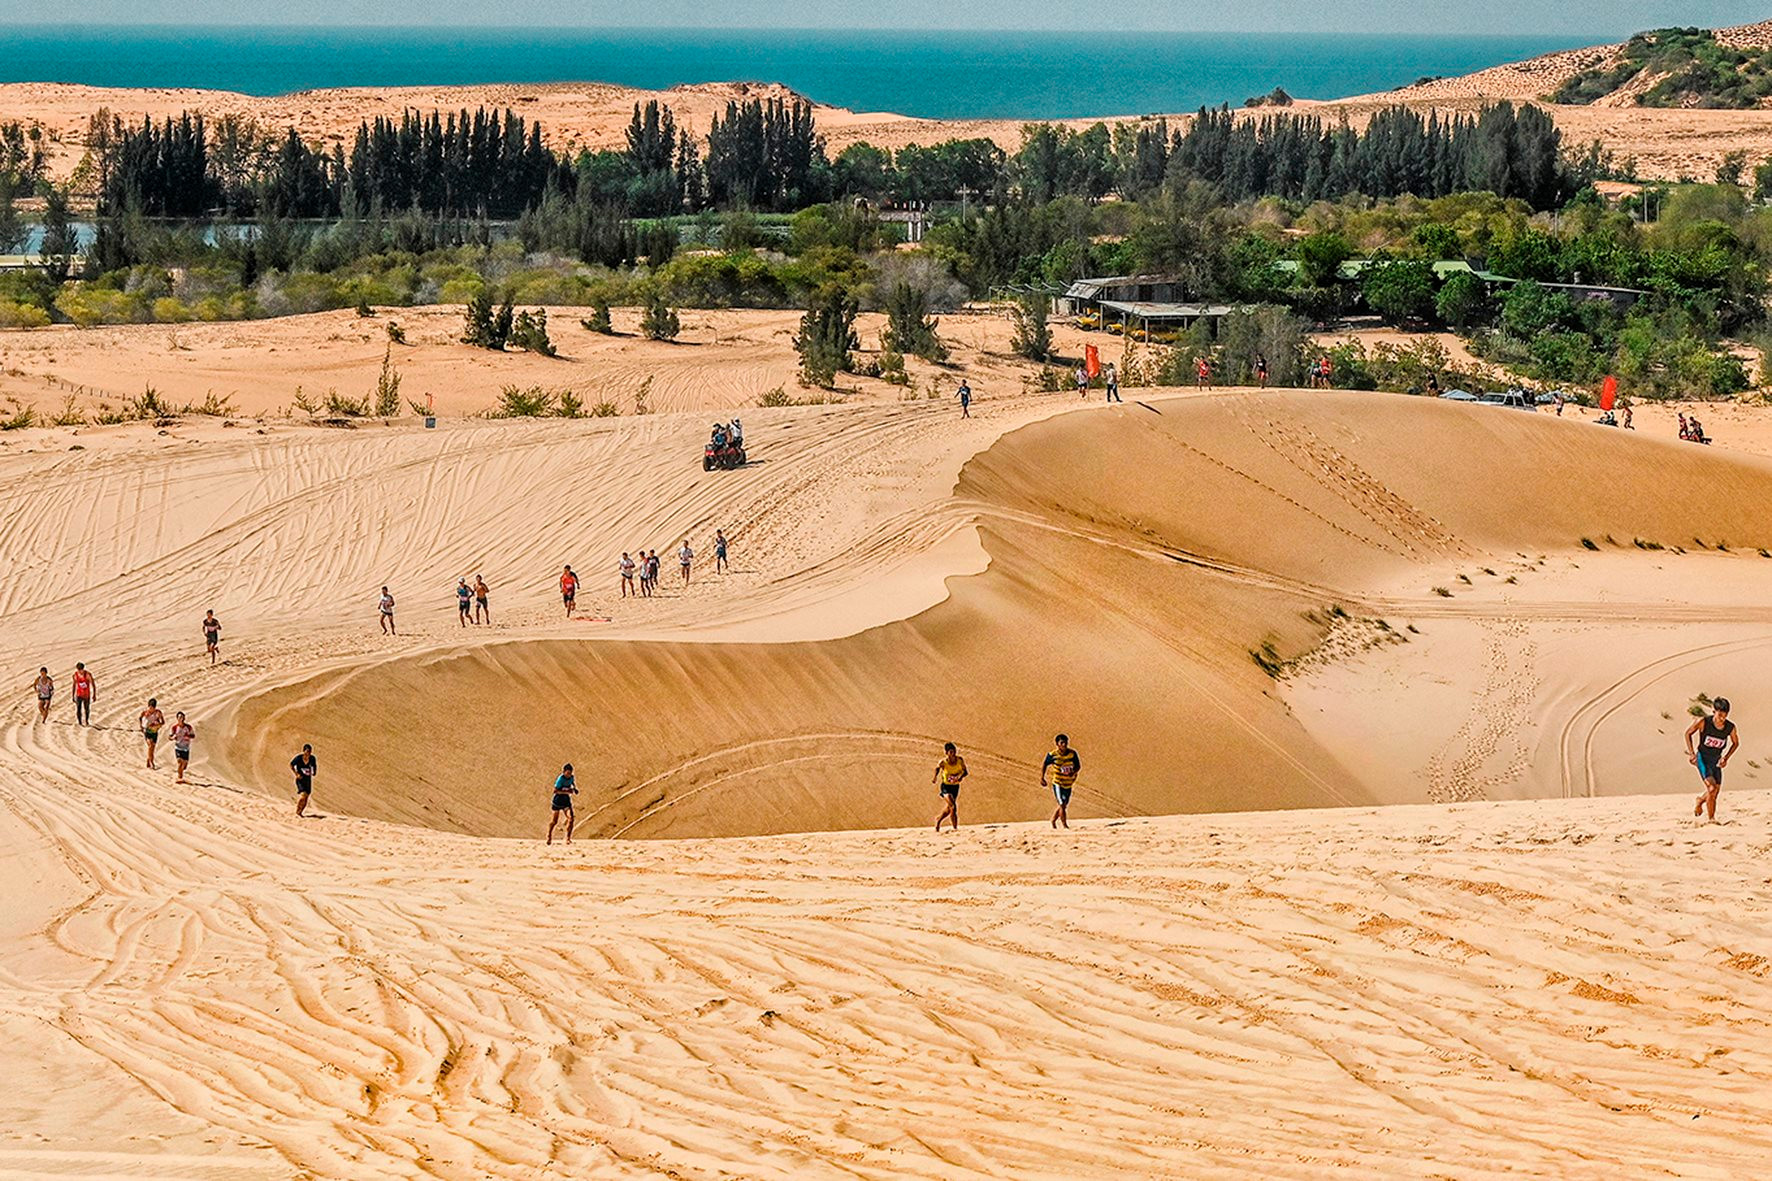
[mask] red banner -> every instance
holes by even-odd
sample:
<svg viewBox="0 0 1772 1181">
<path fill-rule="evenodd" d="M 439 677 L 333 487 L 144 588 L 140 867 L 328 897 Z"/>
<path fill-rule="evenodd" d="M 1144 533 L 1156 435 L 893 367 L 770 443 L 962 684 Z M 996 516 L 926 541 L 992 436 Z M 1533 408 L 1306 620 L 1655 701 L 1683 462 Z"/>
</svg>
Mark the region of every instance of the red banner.
<svg viewBox="0 0 1772 1181">
<path fill-rule="evenodd" d="M 1599 404 L 1602 411 L 1611 411 L 1614 407 L 1617 395 L 1617 379 L 1613 376 L 1607 376 L 1602 384 Z"/>
<path fill-rule="evenodd" d="M 1085 354 L 1085 373 L 1088 378 L 1093 379 L 1100 375 L 1101 367 L 1097 345 L 1086 345 Z"/>
</svg>

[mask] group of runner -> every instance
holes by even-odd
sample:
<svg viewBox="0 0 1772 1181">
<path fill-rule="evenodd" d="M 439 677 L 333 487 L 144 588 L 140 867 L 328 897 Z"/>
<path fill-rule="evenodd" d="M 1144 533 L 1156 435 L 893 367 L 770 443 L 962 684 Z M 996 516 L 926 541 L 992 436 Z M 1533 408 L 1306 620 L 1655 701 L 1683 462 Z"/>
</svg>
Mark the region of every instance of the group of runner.
<svg viewBox="0 0 1772 1181">
<path fill-rule="evenodd" d="M 475 626 L 483 623 L 488 625 L 492 622 L 489 604 L 489 588 L 482 576 L 477 573 L 471 586 L 465 576 L 459 579 L 456 593 L 460 623 L 465 629 L 471 621 Z"/>
</svg>

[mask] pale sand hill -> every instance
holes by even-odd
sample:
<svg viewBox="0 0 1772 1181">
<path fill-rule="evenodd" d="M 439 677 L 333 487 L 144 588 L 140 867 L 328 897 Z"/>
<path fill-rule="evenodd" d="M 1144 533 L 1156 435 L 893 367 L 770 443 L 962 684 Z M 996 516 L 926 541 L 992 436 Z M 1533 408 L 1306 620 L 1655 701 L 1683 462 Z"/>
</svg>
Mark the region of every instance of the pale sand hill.
<svg viewBox="0 0 1772 1181">
<path fill-rule="evenodd" d="M 1745 1176 L 1768 1152 L 1766 803 L 1751 788 L 1770 751 L 1756 712 L 1772 686 L 1754 646 L 1772 642 L 1763 504 L 1772 464 L 1536 416 L 1372 394 L 1167 395 L 1075 416 L 1065 397 L 993 398 L 969 424 L 940 403 L 801 408 L 746 414 L 759 464 L 736 474 L 698 471 L 701 414 L 571 423 L 446 422 L 441 429 L 149 427 L 28 433 L 0 454 L 0 653 L 19 693 L 0 715 L 0 1021 L 20 1067 L 0 1101 L 0 1172 L 89 1176 L 1312 1177 L 1350 1165 L 1390 1175 Z M 648 766 L 664 810 L 631 796 L 634 835 L 786 827 L 822 792 L 829 823 L 932 822 L 934 740 L 952 733 L 976 758 L 962 815 L 1038 821 L 1048 807 L 1033 766 L 1056 725 L 1072 727 L 1088 760 L 1072 833 L 1029 826 L 539 846 L 546 768 L 573 756 L 591 797 Z M 1747 737 L 1716 828 L 1687 827 L 1687 796 L 1153 819 L 1115 814 L 1211 805 L 1358 800 L 1688 792 L 1691 775 L 1670 732 L 1693 692 L 1729 688 Z M 645 605 L 612 598 L 617 551 L 725 525 L 737 569 Z M 1371 651 L 1343 624 L 1326 646 L 1352 656 L 1272 687 L 1242 651 L 1266 627 L 1288 651 L 1311 645 L 1332 602 L 1416 632 Z M 140 770 L 132 719 L 150 692 L 199 726 L 193 786 Z M 65 672 L 83 658 L 101 677 L 96 729 L 34 725 L 24 689 L 39 662 Z M 356 728 L 321 740 L 320 819 L 296 825 L 276 761 L 302 722 Z M 1421 679 L 1426 688 L 1365 730 L 1324 737 L 1336 675 L 1349 695 Z M 493 582 L 497 629 L 463 636 L 447 603 L 454 576 L 478 569 Z M 563 554 L 586 572 L 589 624 L 561 622 L 550 584 Z M 383 640 L 369 618 L 378 584 L 396 582 L 406 635 Z M 224 665 L 203 664 L 196 622 L 206 604 L 224 618 Z M 1632 536 L 1673 544 L 1688 528 L 1708 538 L 1706 553 L 1633 550 Z M 735 744 L 788 739 L 768 768 Z M 1469 628 L 1494 635 L 1487 657 L 1461 649 Z"/>
<path fill-rule="evenodd" d="M 500 389 L 509 385 L 574 390 L 588 407 L 606 399 L 630 414 L 640 385 L 650 377 L 649 402 L 654 411 L 723 410 L 754 406 L 761 395 L 780 386 L 795 399 L 821 395 L 798 385 L 798 358 L 791 344 L 802 314 L 794 310 L 681 310 L 682 334 L 676 343 L 648 341 L 638 335 L 638 309 L 612 309 L 617 337 L 595 335 L 581 326 L 590 308 L 548 307 L 550 336 L 560 355 L 552 358 L 520 352 L 495 353 L 462 344 L 463 310 L 460 304 L 381 309 L 375 318 L 360 318 L 350 310 L 249 321 L 77 328 L 70 325 L 0 332 L 0 400 L 13 399 L 53 416 L 72 398 L 89 415 L 134 400 L 150 385 L 170 405 L 200 404 L 210 395 L 229 400 L 241 415 L 290 414 L 297 391 L 323 402 L 329 390 L 355 399 L 373 393 L 384 358 L 390 356 L 402 381 L 401 398 L 423 404 L 428 394 L 443 415 L 481 414 L 497 405 Z M 953 354 L 945 367 L 906 359 L 919 392 L 951 394 L 962 374 L 985 395 L 1014 393 L 1037 375 L 1038 367 L 1012 355 L 1010 322 L 1002 312 L 982 309 L 939 316 L 940 334 Z M 1081 357 L 1086 343 L 1100 346 L 1104 361 L 1121 357 L 1123 340 L 1054 322 L 1054 345 L 1066 356 Z M 845 374 L 842 395 L 897 400 L 906 396 L 903 387 Z M 865 313 L 856 322 L 864 362 L 878 351 L 885 316 Z M 385 324 L 400 324 L 408 343 L 390 348 Z"/>
</svg>

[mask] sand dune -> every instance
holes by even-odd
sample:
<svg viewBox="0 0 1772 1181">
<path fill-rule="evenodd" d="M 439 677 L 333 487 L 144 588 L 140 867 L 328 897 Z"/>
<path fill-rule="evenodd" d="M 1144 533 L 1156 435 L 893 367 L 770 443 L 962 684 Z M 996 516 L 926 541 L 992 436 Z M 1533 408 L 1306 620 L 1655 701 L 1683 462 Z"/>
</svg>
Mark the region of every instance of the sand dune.
<svg viewBox="0 0 1772 1181">
<path fill-rule="evenodd" d="M 1766 646 L 1770 461 L 1594 429 L 1589 423 L 1376 394 L 1154 394 L 1112 410 L 1045 395 L 989 398 L 966 423 L 944 402 L 789 408 L 748 413 L 754 468 L 700 472 L 701 412 L 567 423 L 446 420 L 440 429 L 185 425 L 30 435 L 0 454 L 0 655 L 20 692 L 0 716 L 0 1027 L 25 1065 L 0 1100 L 0 1174 L 89 1176 L 1312 1177 L 1350 1166 L 1391 1175 L 1748 1176 L 1770 1149 L 1764 804 Z M 1681 797 L 1578 799 L 1690 788 L 1677 733 L 1694 693 L 1733 691 L 1747 739 L 1716 827 L 1686 827 Z M 734 572 L 642 604 L 614 598 L 614 556 L 719 528 L 734 536 Z M 193 785 L 142 769 L 133 720 L 149 693 L 197 722 Z M 23 691 L 41 662 L 62 676 L 80 658 L 101 677 L 95 728 L 37 724 Z M 548 771 L 565 757 L 580 764 L 587 833 L 680 839 L 539 845 Z M 1058 725 L 1086 752 L 1074 831 L 1048 830 L 1036 761 Z M 933 838 L 929 774 L 941 736 L 961 741 L 973 763 L 959 835 Z M 320 748 L 319 820 L 293 821 L 282 764 L 304 735 Z M 455 577 L 479 570 L 493 583 L 496 628 L 463 634 L 448 603 Z M 551 578 L 567 559 L 586 573 L 586 623 L 560 620 Z M 401 638 L 376 635 L 371 603 L 383 581 L 401 595 Z M 207 666 L 195 624 L 206 605 L 224 618 L 223 665 Z M 1464 806 L 1252 812 L 1302 804 L 1464 800 Z M 1276 683 L 1249 656 L 1263 642 L 1302 665 Z M 711 838 L 707 835 L 904 824 L 919 830 Z"/>
</svg>

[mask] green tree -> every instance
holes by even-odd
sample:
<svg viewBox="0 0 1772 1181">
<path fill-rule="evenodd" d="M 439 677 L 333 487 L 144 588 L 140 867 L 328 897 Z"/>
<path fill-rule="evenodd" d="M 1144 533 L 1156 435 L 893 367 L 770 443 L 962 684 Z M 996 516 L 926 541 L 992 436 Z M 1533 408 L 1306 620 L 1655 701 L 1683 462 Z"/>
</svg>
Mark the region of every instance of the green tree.
<svg viewBox="0 0 1772 1181">
<path fill-rule="evenodd" d="M 1748 152 L 1744 148 L 1726 153 L 1718 165 L 1715 175 L 1716 183 L 1730 185 L 1740 185 L 1748 160 Z"/>
<path fill-rule="evenodd" d="M 1389 261 L 1368 267 L 1362 276 L 1361 287 L 1367 305 L 1388 324 L 1395 326 L 1411 323 L 1422 323 L 1433 319 L 1436 310 L 1433 272 L 1430 263 L 1415 261 Z"/>
<path fill-rule="evenodd" d="M 851 371 L 852 352 L 860 346 L 853 327 L 858 308 L 853 299 L 839 288 L 829 287 L 814 296 L 802 318 L 800 330 L 794 339 L 794 345 L 801 359 L 802 376 L 808 382 L 828 389 L 833 385 L 837 373 Z"/>
<path fill-rule="evenodd" d="M 680 333 L 681 325 L 678 313 L 669 304 L 661 290 L 654 290 L 649 294 L 644 307 L 641 322 L 641 333 L 647 340 L 674 341 Z"/>
<path fill-rule="evenodd" d="M 891 350 L 903 354 L 909 354 L 934 362 L 944 362 L 949 354 L 937 335 L 938 321 L 929 314 L 928 298 L 925 291 L 906 282 L 898 282 L 890 289 L 886 302 L 888 324 L 885 339 Z"/>
<path fill-rule="evenodd" d="M 1035 361 L 1046 361 L 1052 354 L 1052 336 L 1048 322 L 1049 309 L 1047 296 L 1037 292 L 1022 296 L 1010 305 L 1009 312 L 1013 329 L 1010 348 L 1018 355 Z"/>
<path fill-rule="evenodd" d="M 1754 173 L 1754 199 L 1759 202 L 1764 202 L 1772 199 L 1772 158 L 1768 158 L 1756 167 Z"/>
<path fill-rule="evenodd" d="M 550 357 L 557 356 L 557 351 L 549 337 L 547 326 L 547 315 L 545 309 L 538 308 L 532 313 L 526 310 L 518 314 L 515 318 L 509 340 L 514 345 L 527 351 Z"/>
<path fill-rule="evenodd" d="M 465 324 L 462 342 L 480 348 L 501 348 L 503 343 L 494 344 L 494 311 L 490 295 L 483 288 L 471 297 L 465 309 Z"/>
<path fill-rule="evenodd" d="M 1301 239 L 1296 248 L 1300 278 L 1303 286 L 1320 288 L 1333 286 L 1338 282 L 1340 266 L 1354 255 L 1352 247 L 1340 233 L 1333 231 L 1321 231 Z"/>
<path fill-rule="evenodd" d="M 1458 272 L 1449 277 L 1436 296 L 1435 305 L 1438 318 L 1460 333 L 1466 332 L 1472 327 L 1487 321 L 1490 315 L 1490 303 L 1485 283 L 1470 272 Z"/>
<path fill-rule="evenodd" d="M 592 304 L 592 314 L 590 318 L 581 320 L 581 324 L 585 329 L 594 333 L 605 335 L 614 335 L 609 304 L 607 300 L 599 299 Z"/>
</svg>

